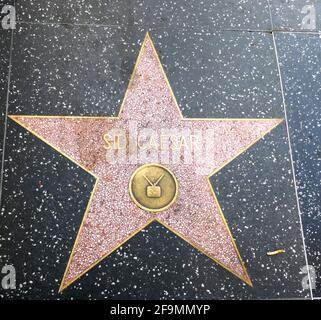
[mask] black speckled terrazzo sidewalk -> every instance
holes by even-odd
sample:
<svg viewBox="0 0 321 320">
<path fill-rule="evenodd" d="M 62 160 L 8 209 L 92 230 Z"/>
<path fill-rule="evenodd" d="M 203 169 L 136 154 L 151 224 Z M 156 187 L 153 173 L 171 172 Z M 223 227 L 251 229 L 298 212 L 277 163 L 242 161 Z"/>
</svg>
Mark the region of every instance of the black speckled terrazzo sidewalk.
<svg viewBox="0 0 321 320">
<path fill-rule="evenodd" d="M 16 289 L 0 289 L 0 298 L 5 299 L 305 299 L 321 297 L 320 232 L 321 219 L 320 214 L 321 114 L 320 110 L 321 54 L 321 6 L 318 1 L 315 6 L 315 24 L 302 26 L 303 8 L 309 1 L 254 0 L 210 1 L 199 2 L 190 0 L 164 1 L 149 0 L 121 1 L 17 0 L 13 2 L 0 1 L 0 5 L 15 4 L 18 24 L 14 30 L 0 30 L 0 98 L 1 116 L 0 149 L 1 163 L 0 266 L 13 265 L 16 270 Z M 60 293 L 58 291 L 95 182 L 95 178 L 7 116 L 13 115 L 60 116 L 114 116 L 118 114 L 146 33 L 150 34 L 182 114 L 185 118 L 256 119 L 285 119 L 282 123 L 212 176 L 210 180 L 226 220 L 253 285 L 246 284 L 160 223 L 153 222 Z M 266 254 L 281 249 L 286 252 L 276 255 Z"/>
</svg>

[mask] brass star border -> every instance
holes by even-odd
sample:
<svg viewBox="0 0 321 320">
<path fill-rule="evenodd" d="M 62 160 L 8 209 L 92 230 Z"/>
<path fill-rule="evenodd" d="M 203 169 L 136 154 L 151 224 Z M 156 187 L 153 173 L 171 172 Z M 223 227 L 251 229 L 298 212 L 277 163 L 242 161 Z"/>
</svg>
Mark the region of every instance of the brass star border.
<svg viewBox="0 0 321 320">
<path fill-rule="evenodd" d="M 117 250 L 138 233 L 152 223 L 156 221 L 187 242 L 193 247 L 241 280 L 251 287 L 253 287 L 253 283 L 248 275 L 246 268 L 231 232 L 211 183 L 210 178 L 251 147 L 281 123 L 284 119 L 232 118 L 184 118 L 180 109 L 155 47 L 148 32 L 147 32 L 141 47 L 122 102 L 118 115 L 113 117 L 105 116 L 63 116 L 11 115 L 7 117 L 17 123 L 29 132 L 48 145 L 69 160 L 74 163 L 95 178 L 95 182 L 78 232 L 60 285 L 59 290 L 60 293 L 72 284 L 107 257 Z M 181 120 L 196 121 L 217 121 L 226 120 L 251 121 L 278 120 L 277 124 L 265 132 L 250 144 L 243 149 L 208 175 L 207 180 L 215 202 L 218 208 L 227 230 L 244 272 L 247 277 L 242 277 L 222 263 L 211 256 L 188 239 L 160 220 L 156 217 L 134 232 L 110 252 L 100 258 L 93 263 L 84 271 L 66 285 L 63 284 L 73 256 L 75 252 L 75 248 L 88 213 L 98 183 L 99 177 L 56 147 L 19 121 L 18 118 L 59 118 L 84 119 L 88 118 L 97 119 L 120 119 L 125 101 L 126 101 L 128 90 L 132 84 L 134 75 L 145 44 L 148 39 L 151 42 L 152 48 L 173 100 L 180 116 Z"/>
</svg>

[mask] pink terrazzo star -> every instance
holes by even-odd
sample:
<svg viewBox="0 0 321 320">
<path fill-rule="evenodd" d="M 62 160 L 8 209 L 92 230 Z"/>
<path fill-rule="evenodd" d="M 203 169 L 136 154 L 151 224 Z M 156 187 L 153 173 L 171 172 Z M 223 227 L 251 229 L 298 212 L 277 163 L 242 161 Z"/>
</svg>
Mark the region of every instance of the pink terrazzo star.
<svg viewBox="0 0 321 320">
<path fill-rule="evenodd" d="M 213 260 L 248 284 L 252 285 L 220 208 L 209 181 L 209 176 L 220 169 L 252 145 L 280 123 L 280 119 L 184 119 L 181 115 L 148 33 L 143 44 L 118 117 L 91 117 L 11 116 L 12 119 L 73 161 L 96 177 L 96 183 L 77 237 L 59 291 L 63 290 L 134 235 L 155 220 L 167 227 Z M 129 195 L 128 186 L 131 175 L 143 163 L 130 161 L 110 163 L 106 159 L 106 150 L 103 135 L 113 129 L 129 130 L 129 125 L 136 122 L 137 130 L 148 128 L 160 133 L 163 128 L 172 128 L 186 132 L 211 132 L 210 139 L 207 143 L 207 158 L 201 163 L 194 161 L 184 162 L 174 161 L 163 164 L 161 156 L 157 161 L 169 168 L 175 175 L 179 184 L 179 193 L 176 201 L 170 208 L 157 214 L 144 211 L 135 205 Z"/>
</svg>

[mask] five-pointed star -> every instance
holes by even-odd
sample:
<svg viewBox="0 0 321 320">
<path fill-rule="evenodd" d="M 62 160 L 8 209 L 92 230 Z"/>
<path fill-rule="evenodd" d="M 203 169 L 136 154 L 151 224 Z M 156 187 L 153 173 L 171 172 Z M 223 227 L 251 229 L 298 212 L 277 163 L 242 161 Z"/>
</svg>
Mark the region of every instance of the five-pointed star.
<svg viewBox="0 0 321 320">
<path fill-rule="evenodd" d="M 183 118 L 148 33 L 143 43 L 118 116 L 114 117 L 16 116 L 9 117 L 97 178 L 81 225 L 59 290 L 63 290 L 153 221 L 157 221 L 171 230 L 223 267 L 248 284 L 252 284 L 233 239 L 208 178 L 251 146 L 280 123 L 280 119 L 195 119 Z M 166 210 L 158 213 L 147 212 L 135 205 L 129 195 L 128 184 L 132 174 L 141 164 L 128 161 L 112 163 L 106 161 L 106 146 L 102 137 L 113 129 L 129 129 L 130 123 L 136 123 L 137 129 L 150 128 L 160 132 L 161 128 L 173 128 L 186 131 L 209 130 L 213 133 L 207 147 L 212 157 L 211 163 L 199 168 L 197 162 L 188 163 L 174 162 L 165 164 L 175 175 L 179 184 L 179 193 L 175 203 Z"/>
</svg>

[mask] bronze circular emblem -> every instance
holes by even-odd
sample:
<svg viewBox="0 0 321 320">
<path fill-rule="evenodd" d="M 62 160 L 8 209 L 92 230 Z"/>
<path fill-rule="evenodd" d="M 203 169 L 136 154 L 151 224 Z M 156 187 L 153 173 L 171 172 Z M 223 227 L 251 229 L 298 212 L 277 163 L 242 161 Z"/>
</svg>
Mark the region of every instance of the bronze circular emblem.
<svg viewBox="0 0 321 320">
<path fill-rule="evenodd" d="M 129 185 L 129 190 L 131 198 L 137 206 L 147 211 L 156 212 L 164 211 L 172 205 L 176 199 L 178 192 L 178 183 L 173 173 L 162 165 L 156 164 L 148 164 L 140 167 L 132 174 Z"/>
</svg>

